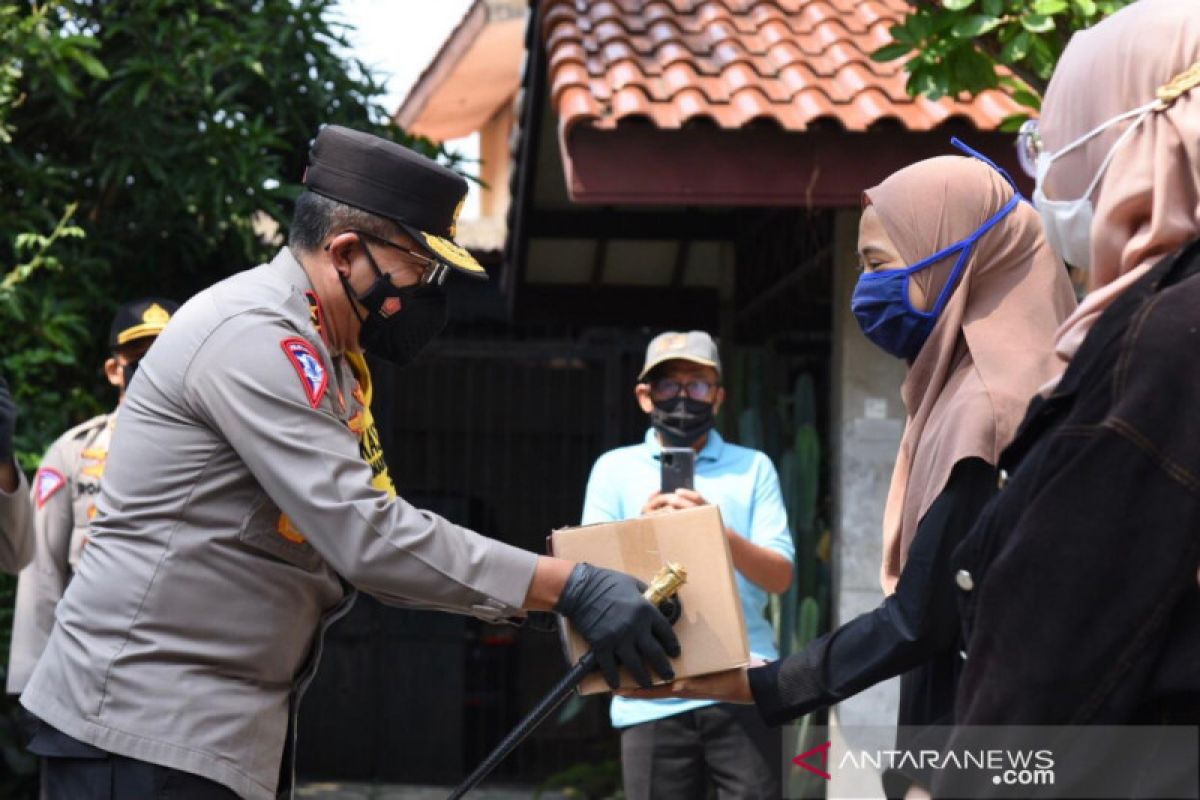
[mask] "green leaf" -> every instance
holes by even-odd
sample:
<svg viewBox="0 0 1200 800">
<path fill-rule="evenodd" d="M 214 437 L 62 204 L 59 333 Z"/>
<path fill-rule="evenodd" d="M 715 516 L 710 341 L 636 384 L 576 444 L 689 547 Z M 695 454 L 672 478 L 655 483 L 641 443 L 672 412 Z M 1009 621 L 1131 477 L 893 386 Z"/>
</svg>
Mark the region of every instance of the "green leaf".
<svg viewBox="0 0 1200 800">
<path fill-rule="evenodd" d="M 1029 64 L 1040 77 L 1049 78 L 1057 59 L 1057 55 L 1045 38 L 1035 37 L 1032 41 L 1027 59 Z"/>
<path fill-rule="evenodd" d="M 95 78 L 102 80 L 108 79 L 109 75 L 108 71 L 100 61 L 99 59 L 89 53 L 82 51 L 77 51 L 72 54 L 73 59 L 90 75 Z"/>
<path fill-rule="evenodd" d="M 1040 14 L 1027 14 L 1021 18 L 1021 24 L 1028 31 L 1036 33 L 1045 33 L 1055 29 L 1055 24 L 1053 18 Z"/>
<path fill-rule="evenodd" d="M 64 70 L 59 69 L 54 71 L 53 76 L 63 94 L 72 98 L 80 96 L 80 92 L 76 84 L 69 74 Z"/>
<path fill-rule="evenodd" d="M 915 46 L 920 39 L 914 36 L 907 26 L 903 24 L 898 24 L 892 26 L 889 30 L 889 34 L 894 41 L 898 43 L 904 43 Z"/>
<path fill-rule="evenodd" d="M 907 26 L 915 40 L 919 42 L 927 38 L 933 30 L 934 25 L 930 14 L 928 8 L 923 7 L 907 19 Z"/>
<path fill-rule="evenodd" d="M 959 11 L 967 9 L 974 4 L 974 0 L 945 0 L 944 4 L 944 8 L 951 11 Z"/>
<path fill-rule="evenodd" d="M 1097 7 L 1094 0 L 1071 0 L 1072 4 L 1078 12 L 1086 18 L 1091 18 L 1097 14 Z"/>
<path fill-rule="evenodd" d="M 1038 95 L 1026 88 L 1022 88 L 1012 92 L 1012 97 L 1017 103 L 1036 110 L 1040 109 L 1041 99 Z"/>
<path fill-rule="evenodd" d="M 956 23 L 953 28 L 953 35 L 960 39 L 973 39 L 983 35 L 996 28 L 1001 22 L 1000 18 L 981 14 L 979 15 L 972 15 Z"/>
<path fill-rule="evenodd" d="M 944 79 L 939 79 L 930 69 L 913 70 L 905 87 L 909 94 L 914 96 L 923 95 L 936 101 L 946 94 Z"/>
<path fill-rule="evenodd" d="M 1028 31 L 1022 30 L 1002 49 L 1000 56 L 1000 60 L 1004 63 L 1010 64 L 1018 62 L 1026 58 L 1032 43 L 1033 38 Z"/>
<path fill-rule="evenodd" d="M 902 57 L 910 53 L 913 49 L 910 45 L 898 42 L 886 45 L 871 53 L 872 60 L 879 62 L 888 62 Z"/>
<path fill-rule="evenodd" d="M 983 0 L 982 9 L 984 13 L 991 16 L 1000 17 L 1003 13 L 1003 0 Z"/>
<path fill-rule="evenodd" d="M 134 108 L 140 107 L 144 103 L 148 96 L 154 85 L 153 79 L 147 79 L 139 84 L 135 92 L 132 103 Z"/>
<path fill-rule="evenodd" d="M 1007 133 L 1014 133 L 1018 132 L 1020 128 L 1030 117 L 1027 113 L 1017 113 L 1006 117 L 1000 122 L 999 131 Z"/>
<path fill-rule="evenodd" d="M 1068 0 L 1036 0 L 1033 4 L 1033 10 L 1035 14 L 1051 16 L 1067 11 L 1068 7 Z"/>
</svg>

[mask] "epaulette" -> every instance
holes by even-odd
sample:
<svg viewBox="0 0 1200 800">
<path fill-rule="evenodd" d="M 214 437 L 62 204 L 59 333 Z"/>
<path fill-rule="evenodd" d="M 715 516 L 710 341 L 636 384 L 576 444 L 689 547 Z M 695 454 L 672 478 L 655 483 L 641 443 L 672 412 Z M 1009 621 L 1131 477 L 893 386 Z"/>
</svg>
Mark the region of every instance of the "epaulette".
<svg viewBox="0 0 1200 800">
<path fill-rule="evenodd" d="M 112 415 L 111 413 L 98 415 L 69 429 L 59 437 L 59 441 L 68 441 L 81 439 L 90 434 L 99 428 L 107 425 Z"/>
</svg>

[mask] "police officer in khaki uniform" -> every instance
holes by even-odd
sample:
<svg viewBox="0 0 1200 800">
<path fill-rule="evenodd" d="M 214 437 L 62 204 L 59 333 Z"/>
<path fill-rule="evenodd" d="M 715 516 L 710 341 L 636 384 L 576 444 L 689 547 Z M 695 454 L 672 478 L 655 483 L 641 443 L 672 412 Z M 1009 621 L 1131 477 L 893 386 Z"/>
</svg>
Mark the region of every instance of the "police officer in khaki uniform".
<svg viewBox="0 0 1200 800">
<path fill-rule="evenodd" d="M 33 556 L 34 545 L 33 516 L 29 501 L 29 486 L 24 474 L 15 462 L 13 437 L 18 414 L 18 410 L 4 378 L 0 376 L 0 571 L 14 575 L 27 564 Z"/>
<path fill-rule="evenodd" d="M 117 419 L 117 410 L 93 418 L 67 431 L 49 447 L 33 479 L 33 490 L 19 516 L 32 522 L 34 550 L 33 561 L 21 571 L 18 583 L 7 679 L 7 692 L 20 694 L 44 647 L 54 622 L 54 609 L 74 571 L 88 536 L 88 525 L 94 516 L 109 447 Z M 163 298 L 146 298 L 120 306 L 111 325 L 108 345 L 111 354 L 103 366 L 109 383 L 118 390 L 118 407 L 142 357 L 165 327 L 179 304 Z M 11 521 L 5 516 L 2 523 L 8 525 Z"/>
<path fill-rule="evenodd" d="M 463 178 L 398 145 L 345 128 L 326 127 L 315 142 L 286 247 L 271 262 L 220 282 L 184 304 L 147 357 L 122 407 L 120 428 L 110 452 L 89 544 L 58 608 L 55 629 L 20 701 L 46 724 L 30 748 L 46 757 L 49 789 L 64 797 L 240 797 L 267 800 L 290 788 L 291 717 L 319 659 L 322 631 L 348 604 L 356 587 L 392 604 L 441 608 L 497 621 L 526 609 L 553 609 L 567 617 L 591 644 L 611 684 L 621 663 L 648 684 L 647 664 L 666 678 L 679 646 L 668 623 L 628 575 L 532 554 L 469 531 L 396 498 L 382 461 L 369 408 L 370 385 L 362 350 L 402 365 L 442 329 L 446 319 L 446 274 L 487 277 L 480 266 L 453 241 L 456 217 L 467 190 Z"/>
</svg>

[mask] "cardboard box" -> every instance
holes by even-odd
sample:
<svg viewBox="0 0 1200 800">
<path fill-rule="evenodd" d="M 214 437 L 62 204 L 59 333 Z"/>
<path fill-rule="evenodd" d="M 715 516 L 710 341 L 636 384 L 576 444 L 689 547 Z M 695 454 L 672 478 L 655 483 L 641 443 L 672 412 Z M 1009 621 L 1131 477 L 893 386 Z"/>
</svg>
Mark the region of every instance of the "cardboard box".
<svg viewBox="0 0 1200 800">
<path fill-rule="evenodd" d="M 730 553 L 718 507 L 704 507 L 651 515 L 612 523 L 603 523 L 557 530 L 550 536 L 554 556 L 626 572 L 648 583 L 667 562 L 677 562 L 687 570 L 687 581 L 678 594 L 682 602 L 682 618 L 673 626 L 682 647 L 681 657 L 672 660 L 677 678 L 713 673 L 745 666 L 749 663 L 747 633 Z M 589 649 L 582 638 L 565 623 L 568 658 L 573 665 Z M 600 673 L 593 673 L 580 685 L 580 693 L 586 695 L 609 691 Z M 636 687 L 633 677 L 622 669 L 622 687 Z"/>
</svg>

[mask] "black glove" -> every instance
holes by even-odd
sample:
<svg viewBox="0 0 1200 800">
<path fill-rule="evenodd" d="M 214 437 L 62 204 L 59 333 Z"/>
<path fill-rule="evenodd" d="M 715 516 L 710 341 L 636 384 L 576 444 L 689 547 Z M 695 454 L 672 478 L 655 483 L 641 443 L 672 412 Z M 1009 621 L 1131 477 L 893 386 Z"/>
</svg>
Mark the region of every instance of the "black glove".
<svg viewBox="0 0 1200 800">
<path fill-rule="evenodd" d="M 641 595 L 647 585 L 627 574 L 580 563 L 573 568 L 554 610 L 566 617 L 590 645 L 607 683 L 613 690 L 619 687 L 618 662 L 626 667 L 641 687 L 650 688 L 651 680 L 643 662 L 648 662 L 663 679 L 673 680 L 675 676 L 667 656 L 678 657 L 680 646 L 670 624 L 657 608 Z"/>
<path fill-rule="evenodd" d="M 17 416 L 17 408 L 4 378 L 0 376 L 0 464 L 11 463 L 13 456 L 13 437 Z"/>
</svg>

